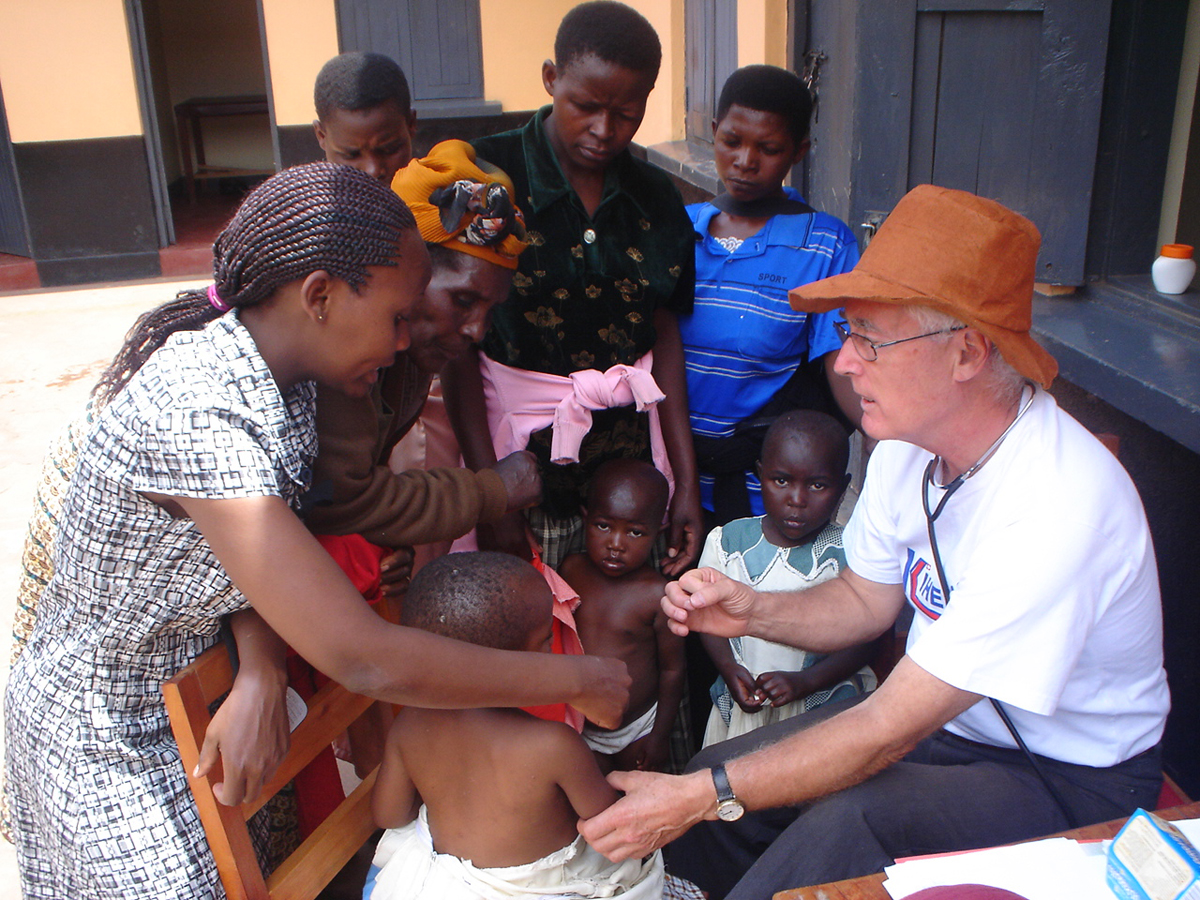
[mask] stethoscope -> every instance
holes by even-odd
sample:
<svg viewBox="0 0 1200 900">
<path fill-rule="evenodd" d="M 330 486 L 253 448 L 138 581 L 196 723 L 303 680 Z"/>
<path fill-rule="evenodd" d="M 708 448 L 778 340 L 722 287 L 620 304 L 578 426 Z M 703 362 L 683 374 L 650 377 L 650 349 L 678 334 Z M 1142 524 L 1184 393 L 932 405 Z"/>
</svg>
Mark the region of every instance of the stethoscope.
<svg viewBox="0 0 1200 900">
<path fill-rule="evenodd" d="M 975 464 L 946 483 L 939 484 L 934 475 L 943 462 L 941 456 L 934 456 L 924 470 L 921 493 L 923 510 L 926 518 L 928 535 L 934 564 L 942 594 L 944 607 L 949 605 L 950 593 L 936 538 L 934 523 L 941 514 L 951 496 L 990 460 L 1030 407 L 1036 395 L 1036 388 L 1027 382 L 1022 391 L 1021 404 L 1014 419 Z M 1018 746 L 1071 827 L 1077 827 L 1077 820 L 1024 741 L 1007 711 L 997 699 L 987 697 Z M 929 496 L 931 487 L 941 490 L 943 494 L 931 510 Z"/>
</svg>

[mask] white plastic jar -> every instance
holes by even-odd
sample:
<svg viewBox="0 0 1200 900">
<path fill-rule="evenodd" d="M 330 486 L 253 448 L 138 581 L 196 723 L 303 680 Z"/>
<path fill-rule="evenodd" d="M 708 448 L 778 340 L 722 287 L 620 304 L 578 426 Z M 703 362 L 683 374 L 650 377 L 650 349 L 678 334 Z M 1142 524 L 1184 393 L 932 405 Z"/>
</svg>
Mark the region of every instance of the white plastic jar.
<svg viewBox="0 0 1200 900">
<path fill-rule="evenodd" d="M 1166 294 L 1180 294 L 1187 290 L 1196 272 L 1196 262 L 1193 257 L 1193 246 L 1184 244 L 1164 244 L 1161 250 L 1161 254 L 1153 263 L 1151 271 L 1153 283 L 1158 292 Z"/>
</svg>

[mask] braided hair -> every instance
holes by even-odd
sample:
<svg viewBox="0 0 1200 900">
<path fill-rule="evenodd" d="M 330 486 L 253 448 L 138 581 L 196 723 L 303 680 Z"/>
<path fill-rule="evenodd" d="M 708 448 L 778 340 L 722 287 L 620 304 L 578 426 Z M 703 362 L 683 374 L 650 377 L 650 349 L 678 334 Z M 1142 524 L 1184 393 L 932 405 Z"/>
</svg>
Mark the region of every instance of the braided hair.
<svg viewBox="0 0 1200 900">
<path fill-rule="evenodd" d="M 126 337 L 124 345 L 93 389 L 98 404 L 109 403 L 152 354 L 175 332 L 199 330 L 224 312 L 215 302 L 227 308 L 249 308 L 269 298 L 280 287 L 322 269 L 358 290 L 367 282 L 369 266 L 396 266 L 402 233 L 417 226 L 409 209 L 390 188 L 352 167 L 320 162 L 284 170 L 251 191 L 214 243 L 214 284 L 211 288 L 180 292 L 174 299 L 142 315 Z"/>
</svg>

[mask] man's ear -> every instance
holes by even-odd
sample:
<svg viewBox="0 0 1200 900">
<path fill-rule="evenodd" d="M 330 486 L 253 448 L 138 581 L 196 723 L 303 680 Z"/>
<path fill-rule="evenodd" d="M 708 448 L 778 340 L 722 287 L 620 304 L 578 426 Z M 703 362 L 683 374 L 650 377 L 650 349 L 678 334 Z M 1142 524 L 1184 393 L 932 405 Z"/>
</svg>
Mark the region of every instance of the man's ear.
<svg viewBox="0 0 1200 900">
<path fill-rule="evenodd" d="M 415 109 L 410 109 L 408 116 L 408 126 L 410 137 L 410 139 L 415 136 L 417 127 L 417 113 Z"/>
<path fill-rule="evenodd" d="M 326 150 L 325 145 L 326 133 L 323 125 L 319 119 L 313 120 L 314 133 L 319 145 L 324 152 Z"/>
<path fill-rule="evenodd" d="M 326 270 L 317 270 L 306 277 L 301 287 L 301 301 L 307 315 L 313 320 L 323 324 L 329 312 L 331 287 L 334 279 Z"/>
<path fill-rule="evenodd" d="M 957 333 L 961 340 L 955 362 L 955 380 L 961 382 L 969 381 L 980 373 L 986 364 L 991 354 L 999 352 L 993 343 L 978 329 L 968 326 Z"/>
<path fill-rule="evenodd" d="M 553 60 L 547 59 L 542 63 L 542 83 L 548 95 L 552 98 L 554 97 L 556 82 L 558 77 L 558 73 L 556 65 Z"/>
</svg>

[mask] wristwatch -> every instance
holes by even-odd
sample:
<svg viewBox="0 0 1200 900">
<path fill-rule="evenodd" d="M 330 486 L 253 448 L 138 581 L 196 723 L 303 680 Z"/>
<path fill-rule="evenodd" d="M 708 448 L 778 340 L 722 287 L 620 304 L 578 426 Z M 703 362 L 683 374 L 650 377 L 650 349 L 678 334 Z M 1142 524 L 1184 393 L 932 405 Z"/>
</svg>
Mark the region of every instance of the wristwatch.
<svg viewBox="0 0 1200 900">
<path fill-rule="evenodd" d="M 743 804 L 736 797 L 730 786 L 724 763 L 715 766 L 711 770 L 712 778 L 718 799 L 717 815 L 720 820 L 728 822 L 736 821 L 742 817 L 745 811 Z"/>
</svg>

